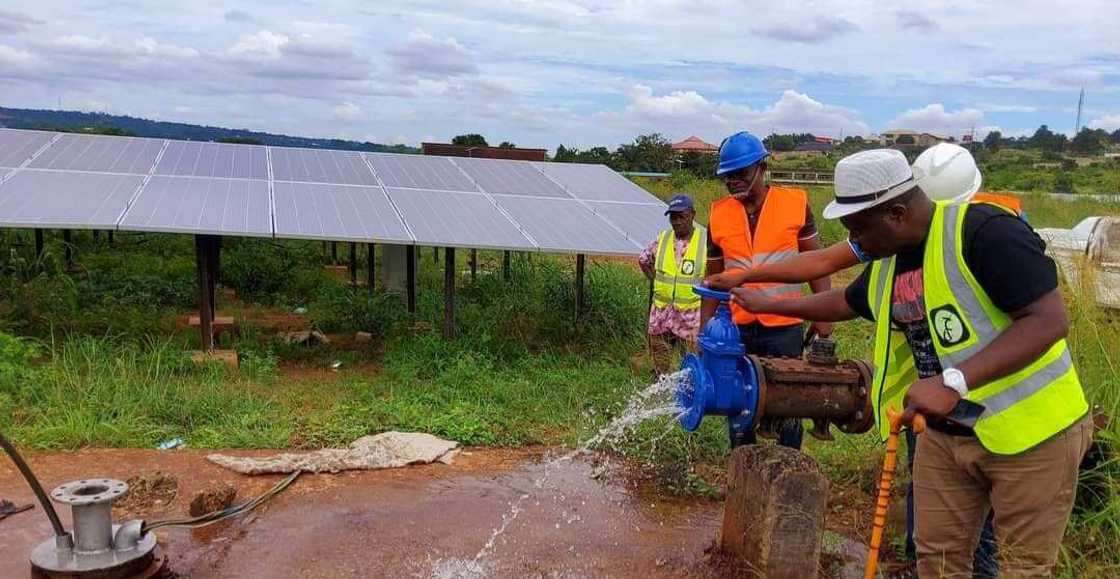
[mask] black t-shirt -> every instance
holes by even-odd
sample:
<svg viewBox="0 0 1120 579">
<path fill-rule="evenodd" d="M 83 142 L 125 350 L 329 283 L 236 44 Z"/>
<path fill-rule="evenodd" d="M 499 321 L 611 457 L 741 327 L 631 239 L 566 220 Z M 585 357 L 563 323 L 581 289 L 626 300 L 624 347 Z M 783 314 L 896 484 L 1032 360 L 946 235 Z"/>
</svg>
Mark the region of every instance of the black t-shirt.
<svg viewBox="0 0 1120 579">
<path fill-rule="evenodd" d="M 1001 208 L 985 204 L 972 204 L 967 207 L 962 235 L 965 263 L 996 306 L 1006 312 L 1017 311 L 1058 287 L 1056 265 L 1044 252 L 1045 244 L 1029 225 Z M 892 323 L 903 331 L 913 352 L 918 373 L 923 378 L 942 373 L 925 316 L 924 289 L 922 274 L 924 247 L 898 254 L 891 308 Z M 846 288 L 845 297 L 848 304 L 857 314 L 869 320 L 873 319 L 867 302 L 871 268 L 869 264 L 855 281 Z"/>
</svg>

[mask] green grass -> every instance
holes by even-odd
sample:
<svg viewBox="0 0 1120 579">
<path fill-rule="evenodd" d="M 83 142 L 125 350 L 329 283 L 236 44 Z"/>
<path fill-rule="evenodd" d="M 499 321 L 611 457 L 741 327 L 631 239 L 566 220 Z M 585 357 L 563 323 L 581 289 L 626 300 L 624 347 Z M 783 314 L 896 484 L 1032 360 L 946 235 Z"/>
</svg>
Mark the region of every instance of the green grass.
<svg viewBox="0 0 1120 579">
<path fill-rule="evenodd" d="M 327 332 L 371 331 L 376 337 L 371 345 L 290 346 L 250 322 L 235 345 L 241 356 L 240 369 L 190 363 L 187 351 L 197 347 L 197 337 L 176 320 L 193 309 L 193 246 L 188 236 L 120 235 L 114 248 L 79 231 L 74 238 L 82 274 L 63 273 L 60 247 L 50 238 L 46 257 L 33 261 L 27 233 L 0 232 L 0 402 L 0 429 L 24 446 L 59 449 L 89 446 L 150 448 L 162 440 L 180 436 L 192 447 L 311 448 L 344 444 L 361 435 L 392 429 L 429 432 L 476 446 L 577 445 L 619 412 L 630 395 L 648 383 L 649 365 L 643 354 L 647 286 L 634 266 L 616 260 L 594 259 L 588 267 L 588 311 L 575 322 L 572 258 L 514 255 L 511 283 L 501 279 L 501 253 L 483 251 L 479 278 L 460 275 L 457 311 L 458 339 L 448 343 L 438 335 L 442 314 L 442 262 L 422 249 L 417 319 L 409 319 L 397 297 L 349 288 L 324 274 L 325 253 L 321 243 L 226 240 L 222 258 L 222 285 L 235 289 L 250 311 L 307 309 L 306 320 Z M 673 492 L 714 494 L 728 449 L 722 420 L 707 420 L 698 433 L 686 434 L 664 418 L 643 425 L 625 443 L 609 448 L 641 461 Z M 1103 576 L 1120 574 L 1120 467 L 1113 458 L 1088 475 L 1094 494 L 1075 513 L 1063 554 L 1064 576 Z M 1074 328 L 1070 339 L 1081 377 L 1094 403 L 1114 416 L 1120 408 L 1119 321 L 1090 303 L 1079 288 L 1066 288 Z M 870 433 L 825 443 L 807 440 L 808 451 L 821 463 L 835 486 L 871 489 L 882 447 Z M 1083 200 L 1072 202 L 1028 196 L 1024 203 L 1034 225 L 1070 227 L 1089 214 L 1117 214 L 1118 206 Z M 641 183 L 663 199 L 680 190 L 694 195 L 703 222 L 710 202 L 725 194 L 720 182 L 677 176 L 670 180 Z M 857 322 L 838 326 L 836 336 L 843 357 L 868 357 L 872 341 L 871 325 Z M 834 221 L 818 221 L 826 244 L 844 239 L 844 230 Z M 812 188 L 810 201 L 818 213 L 831 196 L 827 188 Z M 1102 435 L 1114 453 L 1120 446 L 1120 431 L 1115 421 Z M 466 252 L 460 252 L 459 272 L 466 271 Z M 336 361 L 343 365 L 336 376 L 327 368 Z M 318 372 L 292 372 L 293 365 Z"/>
</svg>

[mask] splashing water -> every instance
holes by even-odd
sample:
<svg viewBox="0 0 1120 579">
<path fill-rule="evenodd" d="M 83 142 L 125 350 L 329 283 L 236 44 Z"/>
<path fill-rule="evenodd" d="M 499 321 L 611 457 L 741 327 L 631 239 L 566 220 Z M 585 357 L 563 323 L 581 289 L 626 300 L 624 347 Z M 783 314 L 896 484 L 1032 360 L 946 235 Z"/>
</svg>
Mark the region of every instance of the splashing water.
<svg viewBox="0 0 1120 579">
<path fill-rule="evenodd" d="M 673 395 L 678 388 L 689 388 L 691 382 L 687 371 L 683 370 L 670 374 L 661 375 L 656 382 L 631 396 L 622 412 L 576 449 L 543 463 L 542 474 L 533 481 L 534 488 L 541 490 L 558 465 L 590 452 L 604 444 L 619 440 L 633 428 L 641 423 L 654 418 L 665 416 L 679 417 L 684 411 L 676 402 Z M 531 493 L 523 493 L 512 501 L 499 526 L 494 529 L 486 543 L 472 559 L 460 559 L 452 558 L 435 561 L 432 570 L 432 579 L 482 579 L 488 576 L 486 561 L 493 553 L 500 538 L 521 513 L 524 501 L 531 497 Z"/>
</svg>

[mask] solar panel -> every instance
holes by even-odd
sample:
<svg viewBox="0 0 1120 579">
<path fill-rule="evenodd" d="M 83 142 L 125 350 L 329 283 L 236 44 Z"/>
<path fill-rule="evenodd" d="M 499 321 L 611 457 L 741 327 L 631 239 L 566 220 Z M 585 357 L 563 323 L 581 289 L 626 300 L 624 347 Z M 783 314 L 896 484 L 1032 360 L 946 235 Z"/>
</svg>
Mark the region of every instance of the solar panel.
<svg viewBox="0 0 1120 579">
<path fill-rule="evenodd" d="M 478 192 L 478 188 L 448 157 L 368 153 L 366 157 L 385 187 L 414 188 L 418 189 Z"/>
<path fill-rule="evenodd" d="M 374 186 L 378 184 L 376 179 L 358 152 L 346 151 L 270 147 L 273 178 L 278 181 L 287 181 Z"/>
<path fill-rule="evenodd" d="M 50 228 L 113 228 L 143 181 L 143 176 L 23 170 L 17 172 L 0 187 L 0 224 L 11 227 Z"/>
<path fill-rule="evenodd" d="M 272 232 L 270 200 L 267 181 L 182 177 L 153 176 L 132 204 L 119 225 L 124 230 L 204 234 L 233 234 L 241 236 L 271 236 Z"/>
<path fill-rule="evenodd" d="M 54 137 L 56 133 L 36 131 L 10 130 L 0 130 L 0 167 L 14 168 L 19 167 Z"/>
<path fill-rule="evenodd" d="M 384 191 L 378 187 L 366 187 L 277 182 L 274 184 L 275 230 L 277 237 L 304 239 L 324 239 L 348 241 L 412 243 L 412 238 Z"/>
<path fill-rule="evenodd" d="M 145 175 L 150 172 L 165 141 L 154 139 L 91 135 L 63 134 L 60 138 L 34 160 L 29 166 L 33 168 L 44 169 L 96 172 L 101 173 L 127 173 Z"/>
<path fill-rule="evenodd" d="M 483 191 L 493 194 L 523 195 L 539 197 L 572 198 L 562 188 L 542 174 L 530 162 L 520 161 L 466 158 L 455 158 L 451 161 L 465 172 Z"/>
<path fill-rule="evenodd" d="M 244 145 L 203 142 L 170 141 L 156 168 L 155 175 L 169 175 L 267 180 L 268 174 L 266 147 Z"/>
<path fill-rule="evenodd" d="M 0 175 L 9 180 L 0 186 L 0 226 L 121 228 L 153 231 L 420 244 L 503 249 L 634 255 L 666 225 L 661 202 L 605 166 L 275 147 L 0 129 Z"/>
<path fill-rule="evenodd" d="M 605 166 L 567 163 L 547 163 L 535 162 L 535 166 L 566 189 L 574 198 L 586 200 L 643 203 L 657 203 L 658 199 L 637 185 Z"/>
<path fill-rule="evenodd" d="M 580 203 L 574 200 L 520 197 L 512 196 L 494 196 L 494 200 L 518 222 L 528 235 L 534 239 L 542 250 L 561 252 L 565 251 L 595 254 L 617 254 L 632 255 L 639 251 L 640 247 Z"/>
<path fill-rule="evenodd" d="M 660 231 L 669 227 L 668 217 L 664 215 L 666 204 L 643 204 L 600 202 L 585 202 L 593 211 L 610 222 L 625 233 L 627 237 L 643 247 L 651 241 L 655 240 Z"/>
<path fill-rule="evenodd" d="M 417 244 L 477 248 L 525 250 L 536 250 L 536 245 L 522 234 L 518 227 L 500 212 L 485 194 L 389 188 L 388 195 L 412 231 Z"/>
</svg>

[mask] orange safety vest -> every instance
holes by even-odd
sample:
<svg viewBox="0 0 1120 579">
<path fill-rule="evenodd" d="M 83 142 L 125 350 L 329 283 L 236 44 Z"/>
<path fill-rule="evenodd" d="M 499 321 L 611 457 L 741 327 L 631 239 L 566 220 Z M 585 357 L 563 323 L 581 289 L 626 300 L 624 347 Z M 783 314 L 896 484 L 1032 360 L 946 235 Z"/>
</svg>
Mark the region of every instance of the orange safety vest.
<svg viewBox="0 0 1120 579">
<path fill-rule="evenodd" d="M 1018 216 L 1022 216 L 1022 202 L 1018 197 L 1010 195 L 980 192 L 975 194 L 970 201 L 975 202 L 981 202 L 995 204 L 1012 211 Z"/>
<path fill-rule="evenodd" d="M 711 204 L 709 231 L 713 242 L 723 250 L 724 269 L 748 269 L 789 259 L 799 252 L 799 233 L 804 226 L 808 201 L 806 192 L 802 189 L 771 186 L 762 207 L 755 232 L 751 234 L 747 213 L 741 202 L 730 196 Z M 731 310 L 735 324 L 748 324 L 757 321 L 768 327 L 787 326 L 802 323 L 801 319 L 771 314 L 753 314 L 732 303 Z M 800 284 L 769 283 L 750 283 L 743 286 L 780 299 L 796 298 L 802 295 Z"/>
</svg>

